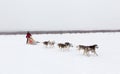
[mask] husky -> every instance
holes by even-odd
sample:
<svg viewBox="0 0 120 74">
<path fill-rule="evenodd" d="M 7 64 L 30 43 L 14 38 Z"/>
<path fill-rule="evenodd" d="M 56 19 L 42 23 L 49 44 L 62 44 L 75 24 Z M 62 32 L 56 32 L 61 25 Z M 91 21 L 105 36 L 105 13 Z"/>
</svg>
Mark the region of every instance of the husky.
<svg viewBox="0 0 120 74">
<path fill-rule="evenodd" d="M 64 48 L 68 48 L 66 47 L 68 46 L 62 43 L 58 43 L 58 47 L 62 49 Z"/>
<path fill-rule="evenodd" d="M 58 47 L 61 49 L 68 50 L 69 52 L 69 48 L 72 47 L 73 47 L 71 43 L 67 42 L 63 43 L 58 43 Z"/>
<path fill-rule="evenodd" d="M 65 42 L 65 46 L 66 45 L 69 47 L 73 47 L 73 45 L 71 43 L 67 42 Z"/>
<path fill-rule="evenodd" d="M 84 55 L 90 56 L 89 55 L 90 50 L 93 54 L 94 53 L 97 57 L 98 55 L 95 50 L 96 50 L 97 47 L 98 49 L 98 45 L 96 44 L 89 46 L 79 45 L 75 47 L 79 50 L 84 50 L 83 56 Z"/>
<path fill-rule="evenodd" d="M 53 47 L 55 43 L 55 41 L 49 41 L 51 40 L 47 41 L 44 41 L 43 43 L 46 47 L 51 46 L 49 47 Z"/>
</svg>

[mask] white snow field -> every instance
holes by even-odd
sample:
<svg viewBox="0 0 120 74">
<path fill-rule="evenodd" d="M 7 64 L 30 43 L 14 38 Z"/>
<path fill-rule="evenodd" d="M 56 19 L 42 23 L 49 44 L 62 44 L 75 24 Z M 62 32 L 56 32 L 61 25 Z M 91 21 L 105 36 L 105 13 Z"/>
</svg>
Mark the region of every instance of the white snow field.
<svg viewBox="0 0 120 74">
<path fill-rule="evenodd" d="M 40 43 L 36 45 L 26 45 L 26 39 L 25 35 L 0 35 L 0 74 L 120 74 L 120 34 L 119 32 L 117 33 L 92 33 L 78 34 L 80 33 L 74 34 L 37 34 L 39 35 L 33 34 L 33 38 L 38 41 L 42 42 L 48 40 L 53 40 L 56 42 L 55 47 L 51 48 L 47 48 L 41 43 Z M 83 55 L 82 54 L 82 50 L 80 53 L 77 49 L 76 51 L 76 45 L 78 45 L 79 44 L 87 45 L 98 44 L 99 48 L 95 50 L 97 51 L 98 56 L 93 55 L 92 53 L 90 57 Z M 62 51 L 57 47 L 57 43 L 61 42 L 62 43 L 66 42 L 67 41 L 72 43 L 74 47 L 72 49 L 71 47 L 69 51 Z"/>
</svg>

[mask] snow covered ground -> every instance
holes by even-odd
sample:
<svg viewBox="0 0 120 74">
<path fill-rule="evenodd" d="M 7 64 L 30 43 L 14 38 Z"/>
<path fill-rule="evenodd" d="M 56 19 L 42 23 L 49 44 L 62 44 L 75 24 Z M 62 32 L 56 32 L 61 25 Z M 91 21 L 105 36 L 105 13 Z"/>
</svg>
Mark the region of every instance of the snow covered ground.
<svg viewBox="0 0 120 74">
<path fill-rule="evenodd" d="M 48 40 L 55 40 L 56 43 L 55 46 L 54 48 L 47 48 L 40 43 L 37 45 L 26 45 L 26 40 L 25 35 L 0 35 L 0 74 L 120 74 L 120 44 L 120 33 L 91 33 L 81 34 L 77 33 L 79 34 L 49 34 L 35 35 L 34 33 L 33 38 L 36 40 L 42 42 Z M 95 51 L 98 53 L 98 56 L 92 55 L 89 57 L 82 55 L 82 52 L 77 51 L 75 46 L 79 44 L 87 45 L 98 44 L 99 48 Z M 56 45 L 57 43 L 61 42 L 63 43 L 65 42 L 68 41 L 72 43 L 74 47 L 69 49 L 71 50 L 69 51 L 61 51 Z"/>
</svg>

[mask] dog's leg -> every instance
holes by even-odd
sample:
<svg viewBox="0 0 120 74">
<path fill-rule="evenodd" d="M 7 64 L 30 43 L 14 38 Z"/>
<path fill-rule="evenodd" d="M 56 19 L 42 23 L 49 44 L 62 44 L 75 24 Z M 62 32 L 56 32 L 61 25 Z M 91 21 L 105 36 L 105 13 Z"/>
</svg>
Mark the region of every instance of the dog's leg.
<svg viewBox="0 0 120 74">
<path fill-rule="evenodd" d="M 67 50 L 68 51 L 70 51 L 70 47 L 68 45 Z"/>
<path fill-rule="evenodd" d="M 95 54 L 97 57 L 98 55 L 95 50 L 90 51 Z"/>
<path fill-rule="evenodd" d="M 89 51 L 86 52 L 86 53 L 88 57 L 90 56 Z"/>
<path fill-rule="evenodd" d="M 84 50 L 83 55 L 87 54 L 86 53 L 86 50 Z"/>
<path fill-rule="evenodd" d="M 97 57 L 98 55 L 95 50 L 94 53 Z"/>
<path fill-rule="evenodd" d="M 47 48 L 47 45 L 44 46 Z"/>
</svg>

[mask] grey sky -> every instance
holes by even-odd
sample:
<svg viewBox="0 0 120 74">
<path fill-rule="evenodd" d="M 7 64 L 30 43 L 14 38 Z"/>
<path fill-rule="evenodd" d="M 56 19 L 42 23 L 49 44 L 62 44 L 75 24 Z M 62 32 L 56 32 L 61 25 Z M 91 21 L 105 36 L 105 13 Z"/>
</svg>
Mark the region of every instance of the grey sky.
<svg viewBox="0 0 120 74">
<path fill-rule="evenodd" d="M 4 31 L 24 30 L 71 30 L 75 29 L 79 30 L 90 29 L 120 29 L 120 0 L 0 0 L 0 31 Z"/>
</svg>

